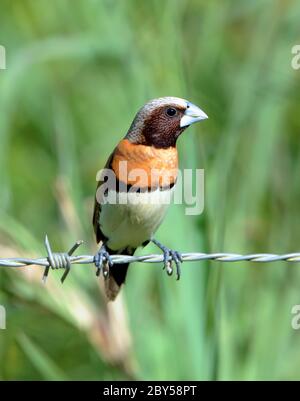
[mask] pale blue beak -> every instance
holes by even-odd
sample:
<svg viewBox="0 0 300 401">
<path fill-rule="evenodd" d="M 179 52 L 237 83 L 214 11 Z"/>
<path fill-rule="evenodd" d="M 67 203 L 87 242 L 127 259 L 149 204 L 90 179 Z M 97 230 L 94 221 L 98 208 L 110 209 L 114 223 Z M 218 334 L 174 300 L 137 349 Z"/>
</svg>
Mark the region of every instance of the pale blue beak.
<svg viewBox="0 0 300 401">
<path fill-rule="evenodd" d="M 186 110 L 184 113 L 183 117 L 181 118 L 180 125 L 181 128 L 188 126 L 196 122 L 207 119 L 208 117 L 206 113 L 198 107 L 188 101 Z"/>
</svg>

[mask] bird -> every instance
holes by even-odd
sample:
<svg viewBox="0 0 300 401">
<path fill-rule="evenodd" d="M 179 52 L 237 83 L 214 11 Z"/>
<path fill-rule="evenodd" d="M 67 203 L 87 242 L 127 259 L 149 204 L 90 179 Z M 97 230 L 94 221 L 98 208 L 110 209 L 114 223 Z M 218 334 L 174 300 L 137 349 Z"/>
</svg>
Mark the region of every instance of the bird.
<svg viewBox="0 0 300 401">
<path fill-rule="evenodd" d="M 164 268 L 170 276 L 173 272 L 173 263 L 176 267 L 177 280 L 180 278 L 181 271 L 180 267 L 182 260 L 180 253 L 165 246 L 156 239 L 154 235 L 165 217 L 176 183 L 178 168 L 178 154 L 176 145 L 179 137 L 191 124 L 208 118 L 207 114 L 196 105 L 182 98 L 168 96 L 150 100 L 138 111 L 125 136 L 115 147 L 99 177 L 96 191 L 93 218 L 93 224 L 96 240 L 100 247 L 94 258 L 97 276 L 103 271 L 106 295 L 109 301 L 114 301 L 126 279 L 129 263 L 113 264 L 111 256 L 116 254 L 133 255 L 137 248 L 146 246 L 151 241 L 163 252 Z"/>
</svg>

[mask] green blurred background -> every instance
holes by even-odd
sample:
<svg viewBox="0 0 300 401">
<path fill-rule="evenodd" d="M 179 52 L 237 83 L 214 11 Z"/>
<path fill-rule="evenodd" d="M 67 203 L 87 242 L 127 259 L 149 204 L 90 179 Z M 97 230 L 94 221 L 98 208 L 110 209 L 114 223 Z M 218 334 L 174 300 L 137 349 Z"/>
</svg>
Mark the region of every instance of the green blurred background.
<svg viewBox="0 0 300 401">
<path fill-rule="evenodd" d="M 75 0 L 0 0 L 0 44 L 7 48 L 7 69 L 0 72 L 0 255 L 4 257 L 45 255 L 43 240 L 46 232 L 55 250 L 66 250 L 78 239 L 86 240 L 79 253 L 90 253 L 96 250 L 91 221 L 97 170 L 103 166 L 112 148 L 126 132 L 136 111 L 150 98 L 167 95 L 184 97 L 203 108 L 211 119 L 190 129 L 179 140 L 181 168 L 205 168 L 205 210 L 201 216 L 185 216 L 184 206 L 173 205 L 157 236 L 164 243 L 181 251 L 256 253 L 261 252 L 284 253 L 300 250 L 300 187 L 299 182 L 300 160 L 300 71 L 291 69 L 292 47 L 300 42 L 300 6 L 297 0 L 208 1 L 186 0 Z M 115 304 L 106 305 L 101 280 L 97 280 L 92 266 L 75 266 L 63 287 L 59 280 L 62 272 L 52 272 L 45 287 L 41 282 L 42 268 L 0 269 L 0 302 L 7 310 L 7 330 L 0 330 L 0 379 L 300 379 L 300 333 L 291 328 L 291 307 L 300 303 L 300 265 L 281 262 L 266 264 L 244 263 L 197 262 L 184 264 L 180 283 L 162 272 L 160 265 L 137 264 L 132 266 L 122 295 Z M 155 251 L 149 245 L 142 253 Z"/>
</svg>

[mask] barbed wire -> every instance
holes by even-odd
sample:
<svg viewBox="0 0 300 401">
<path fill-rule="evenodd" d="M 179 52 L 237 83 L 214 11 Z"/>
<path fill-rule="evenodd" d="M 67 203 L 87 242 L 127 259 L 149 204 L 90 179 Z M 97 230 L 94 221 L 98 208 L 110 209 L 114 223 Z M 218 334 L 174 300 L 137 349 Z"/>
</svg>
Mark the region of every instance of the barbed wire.
<svg viewBox="0 0 300 401">
<path fill-rule="evenodd" d="M 0 266 L 5 267 L 18 268 L 33 265 L 45 267 L 43 278 L 44 283 L 48 276 L 50 269 L 65 269 L 64 273 L 61 279 L 64 282 L 73 264 L 95 264 L 95 255 L 87 255 L 71 256 L 84 241 L 77 241 L 68 252 L 53 253 L 47 235 L 45 238 L 45 246 L 47 253 L 47 257 L 35 258 L 0 258 Z M 203 261 L 238 262 L 257 262 L 262 263 L 282 261 L 291 262 L 300 262 L 300 253 L 277 254 L 261 253 L 243 255 L 234 253 L 202 253 L 181 253 L 182 262 Z M 164 254 L 151 254 L 140 256 L 119 255 L 119 254 L 110 257 L 113 264 L 120 264 L 136 262 L 143 263 L 164 263 Z M 169 262 L 173 258 L 169 256 Z"/>
</svg>

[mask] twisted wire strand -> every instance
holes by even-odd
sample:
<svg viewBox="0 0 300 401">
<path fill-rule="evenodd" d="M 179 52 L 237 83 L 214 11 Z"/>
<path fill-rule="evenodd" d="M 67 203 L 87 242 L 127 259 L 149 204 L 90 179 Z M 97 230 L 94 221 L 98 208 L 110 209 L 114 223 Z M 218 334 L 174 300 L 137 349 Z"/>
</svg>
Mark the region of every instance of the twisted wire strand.
<svg viewBox="0 0 300 401">
<path fill-rule="evenodd" d="M 33 265 L 45 267 L 43 278 L 44 283 L 48 276 L 50 269 L 65 269 L 64 273 L 61 279 L 63 283 L 71 269 L 71 265 L 76 264 L 95 264 L 94 255 L 87 255 L 71 256 L 84 241 L 77 241 L 68 252 L 53 253 L 47 235 L 45 241 L 45 246 L 48 257 L 34 258 L 0 258 L 0 266 L 5 267 L 18 268 Z M 243 261 L 250 262 L 258 262 L 262 263 L 282 261 L 291 262 L 300 262 L 300 251 L 299 253 L 277 254 L 260 253 L 243 255 L 234 253 L 181 253 L 182 261 L 188 262 L 197 261 L 208 261 L 233 262 L 239 262 Z M 164 258 L 163 254 L 148 254 L 150 255 L 139 256 L 117 255 L 111 255 L 111 259 L 114 264 L 119 264 L 136 262 L 143 263 L 164 263 Z M 168 259 L 171 261 L 171 257 Z"/>
</svg>

